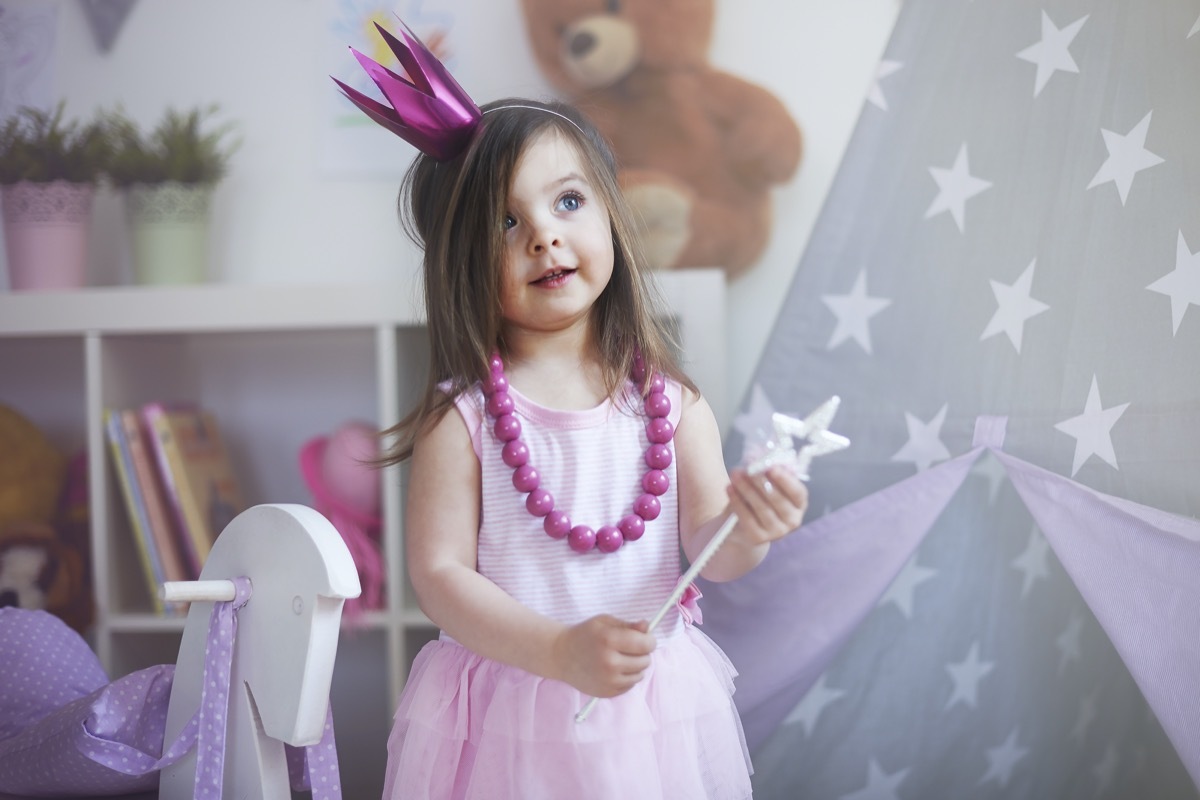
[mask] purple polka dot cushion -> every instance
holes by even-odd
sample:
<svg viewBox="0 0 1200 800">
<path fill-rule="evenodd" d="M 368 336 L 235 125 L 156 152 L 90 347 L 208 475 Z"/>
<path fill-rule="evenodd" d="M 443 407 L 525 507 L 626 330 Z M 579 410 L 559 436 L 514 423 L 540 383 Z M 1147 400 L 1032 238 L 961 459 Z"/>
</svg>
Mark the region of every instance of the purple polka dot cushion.
<svg viewBox="0 0 1200 800">
<path fill-rule="evenodd" d="M 95 655 L 82 638 L 57 617 L 44 611 L 6 607 L 0 609 L 0 674 L 5 678 L 0 683 L 0 740 L 6 739 L 37 722 L 54 710 L 107 684 L 109 680 Z"/>
<path fill-rule="evenodd" d="M 160 665 L 136 672 L 110 683 L 85 642 L 57 618 L 44 612 L 5 608 L 0 610 L 0 686 L 0 792 L 30 796 L 69 796 L 125 793 L 154 789 L 159 779 L 153 766 L 161 753 L 174 665 Z"/>
</svg>

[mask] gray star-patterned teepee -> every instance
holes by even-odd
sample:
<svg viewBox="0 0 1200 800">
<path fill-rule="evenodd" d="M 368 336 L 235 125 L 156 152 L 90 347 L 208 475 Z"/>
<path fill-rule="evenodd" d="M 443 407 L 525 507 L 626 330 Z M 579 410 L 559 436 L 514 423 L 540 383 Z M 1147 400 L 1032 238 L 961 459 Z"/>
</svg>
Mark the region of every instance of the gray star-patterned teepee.
<svg viewBox="0 0 1200 800">
<path fill-rule="evenodd" d="M 736 696 L 755 761 L 756 799 L 1116 798 L 1195 799 L 1200 782 L 1200 275 L 1200 0 L 914 0 L 904 3 L 887 53 L 726 447 L 733 462 L 760 440 L 774 412 L 795 413 L 840 394 L 839 428 L 854 444 L 813 464 L 809 522 L 777 545 L 760 568 L 732 584 L 703 583 L 705 627 L 740 669 Z"/>
</svg>

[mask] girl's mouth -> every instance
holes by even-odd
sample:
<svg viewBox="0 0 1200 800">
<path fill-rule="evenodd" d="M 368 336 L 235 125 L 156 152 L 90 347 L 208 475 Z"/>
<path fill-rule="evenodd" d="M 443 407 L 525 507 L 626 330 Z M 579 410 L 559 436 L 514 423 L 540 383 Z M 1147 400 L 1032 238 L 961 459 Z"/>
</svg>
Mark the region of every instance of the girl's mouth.
<svg viewBox="0 0 1200 800">
<path fill-rule="evenodd" d="M 575 269 L 557 268 L 548 272 L 537 280 L 533 281 L 534 285 L 544 286 L 552 288 L 563 285 L 569 277 L 574 274 Z"/>
</svg>

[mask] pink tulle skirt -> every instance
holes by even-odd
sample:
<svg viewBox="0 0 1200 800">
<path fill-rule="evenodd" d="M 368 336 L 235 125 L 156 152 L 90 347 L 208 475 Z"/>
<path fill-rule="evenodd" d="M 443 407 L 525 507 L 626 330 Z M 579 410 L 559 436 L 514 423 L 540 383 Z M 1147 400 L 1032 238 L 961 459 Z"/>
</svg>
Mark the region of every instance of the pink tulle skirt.
<svg viewBox="0 0 1200 800">
<path fill-rule="evenodd" d="M 750 763 L 732 696 L 735 669 L 718 647 L 690 625 L 660 644 L 641 683 L 619 697 L 601 700 L 584 723 L 575 723 L 574 716 L 589 699 L 571 686 L 480 657 L 453 641 L 439 640 L 425 646 L 416 659 L 398 708 L 388 746 L 389 753 L 384 798 L 394 800 L 609 800 L 616 798 L 699 800 L 740 800 L 751 796 Z"/>
</svg>

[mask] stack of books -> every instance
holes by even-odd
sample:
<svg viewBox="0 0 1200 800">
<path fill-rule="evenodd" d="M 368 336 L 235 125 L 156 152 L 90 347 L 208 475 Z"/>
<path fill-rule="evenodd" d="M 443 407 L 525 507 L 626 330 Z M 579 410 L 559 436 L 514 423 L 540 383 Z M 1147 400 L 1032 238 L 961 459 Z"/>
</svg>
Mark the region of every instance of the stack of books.
<svg viewBox="0 0 1200 800">
<path fill-rule="evenodd" d="M 106 412 L 106 431 L 115 470 L 130 520 L 132 532 L 155 611 L 160 614 L 178 614 L 182 608 L 161 602 L 158 589 L 164 581 L 197 579 L 214 541 L 231 519 L 245 508 L 217 420 L 211 413 L 193 405 L 150 403 L 136 409 L 111 409 Z"/>
</svg>

